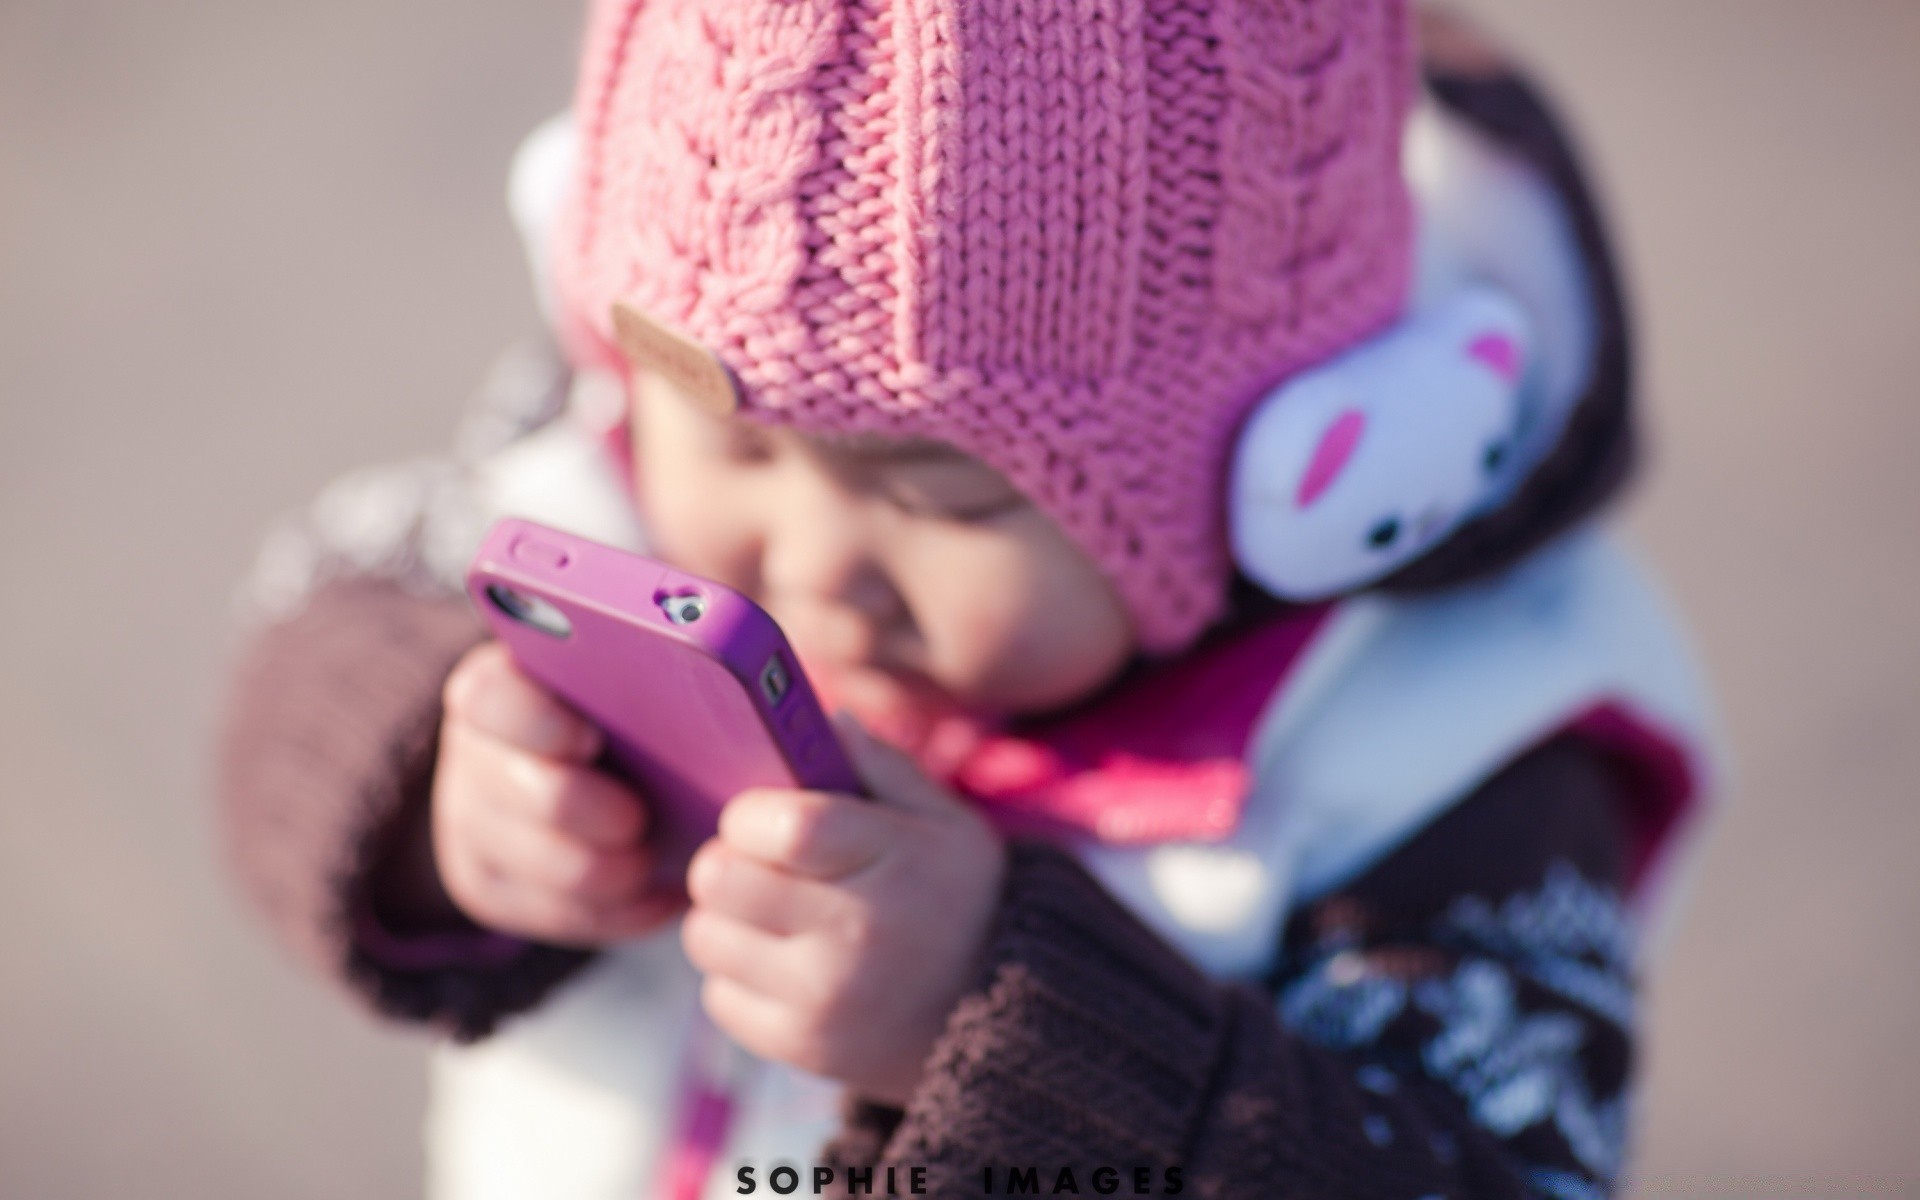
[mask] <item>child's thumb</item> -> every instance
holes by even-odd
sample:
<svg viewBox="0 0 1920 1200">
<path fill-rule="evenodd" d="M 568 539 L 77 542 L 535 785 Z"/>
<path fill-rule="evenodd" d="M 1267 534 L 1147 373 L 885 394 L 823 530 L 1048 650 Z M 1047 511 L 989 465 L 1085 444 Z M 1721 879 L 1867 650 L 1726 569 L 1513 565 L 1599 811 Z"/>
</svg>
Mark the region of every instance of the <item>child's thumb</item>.
<svg viewBox="0 0 1920 1200">
<path fill-rule="evenodd" d="M 847 755 L 872 798 L 890 806 L 925 812 L 945 812 L 960 804 L 947 790 L 928 779 L 911 757 L 868 732 L 851 713 L 843 711 L 834 715 L 833 721 Z"/>
</svg>

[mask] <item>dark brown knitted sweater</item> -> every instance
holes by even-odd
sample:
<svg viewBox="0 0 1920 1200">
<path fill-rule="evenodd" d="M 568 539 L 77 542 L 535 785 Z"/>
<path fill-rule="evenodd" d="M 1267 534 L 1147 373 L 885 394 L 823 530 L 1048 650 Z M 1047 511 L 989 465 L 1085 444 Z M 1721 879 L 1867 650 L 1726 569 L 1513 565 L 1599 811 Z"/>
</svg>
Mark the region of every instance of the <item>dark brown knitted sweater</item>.
<svg viewBox="0 0 1920 1200">
<path fill-rule="evenodd" d="M 920 1089 L 904 1111 L 854 1103 L 826 1158 L 845 1167 L 925 1166 L 931 1194 L 1136 1194 L 1135 1188 L 1213 1197 L 1603 1195 L 1616 1181 L 1624 1153 L 1632 1023 L 1631 939 L 1620 905 L 1623 875 L 1619 813 L 1632 785 L 1583 744 L 1563 738 L 1526 754 L 1358 879 L 1294 914 L 1273 975 L 1256 986 L 1214 982 L 1133 918 L 1065 854 L 1037 845 L 1017 845 L 978 986 L 955 1008 Z M 359 568 L 320 574 L 318 586 L 249 639 L 234 674 L 219 777 L 224 825 L 237 870 L 289 945 L 379 1011 L 469 1039 L 485 1036 L 502 1017 L 532 1006 L 591 957 L 578 951 L 504 940 L 457 922 L 430 931 L 435 953 L 395 957 L 380 897 L 399 872 L 417 889 L 436 887 L 422 843 L 442 680 L 483 630 L 462 600 Z M 1534 474 L 1513 508 L 1469 528 L 1395 583 L 1429 587 L 1497 569 L 1590 511 L 1620 482 L 1630 450 L 1624 323 L 1593 208 L 1554 124 L 1531 91 L 1455 28 L 1428 28 L 1430 85 L 1443 101 L 1528 157 L 1568 195 L 1596 282 L 1603 357 L 1562 448 Z"/>
<path fill-rule="evenodd" d="M 1215 984 L 1136 922 L 1067 857 L 1027 846 L 1018 851 L 981 983 L 955 1010 L 923 1086 L 905 1112 L 855 1104 L 829 1158 L 843 1165 L 926 1164 L 935 1195 L 982 1195 L 984 1167 L 1036 1166 L 1049 1193 L 1067 1168 L 1083 1188 L 1100 1166 L 1147 1167 L 1156 1190 L 1176 1166 L 1188 1191 L 1201 1196 L 1509 1196 L 1600 1182 L 1555 1120 L 1535 1121 L 1505 1137 L 1474 1118 L 1472 1099 L 1500 1088 L 1462 1087 L 1446 1066 L 1446 1038 L 1472 1037 L 1472 1023 L 1489 1017 L 1490 1044 L 1475 1063 L 1491 1075 L 1545 1065 L 1522 1043 L 1545 1022 L 1578 1036 L 1556 1085 L 1617 1097 L 1630 1067 L 1629 1031 L 1616 1016 L 1556 991 L 1544 962 L 1582 963 L 1626 997 L 1625 965 L 1607 936 L 1579 946 L 1582 921 L 1611 925 L 1623 862 L 1607 767 L 1576 743 L 1556 742 L 1528 755 L 1356 882 L 1295 915 L 1286 932 L 1281 969 L 1265 988 Z M 1504 944 L 1464 914 L 1528 909 L 1549 896 L 1567 909 L 1546 919 L 1566 925 Z M 1496 1011 L 1456 1019 L 1485 987 Z"/>
</svg>

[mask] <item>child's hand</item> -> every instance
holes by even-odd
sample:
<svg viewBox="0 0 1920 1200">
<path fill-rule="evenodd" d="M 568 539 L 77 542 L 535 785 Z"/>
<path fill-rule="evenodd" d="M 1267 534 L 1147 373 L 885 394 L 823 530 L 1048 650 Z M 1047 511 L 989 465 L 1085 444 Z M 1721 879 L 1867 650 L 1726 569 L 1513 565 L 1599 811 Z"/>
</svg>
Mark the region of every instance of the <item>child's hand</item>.
<svg viewBox="0 0 1920 1200">
<path fill-rule="evenodd" d="M 645 803 L 626 784 L 591 767 L 603 744 L 598 730 L 516 669 L 504 645 L 490 640 L 465 655 L 445 684 L 443 725 L 432 798 L 432 837 L 435 861 L 449 897 L 471 919 L 502 932 L 568 945 L 595 946 L 648 933 L 676 913 L 679 903 L 646 889 L 651 861 L 642 839 L 647 825 Z"/>
<path fill-rule="evenodd" d="M 739 794 L 722 812 L 718 833 L 694 858 L 687 883 L 694 904 L 681 931 L 688 956 L 705 975 L 702 1000 L 715 1023 L 753 1052 L 852 1084 L 870 1097 L 902 1104 L 918 1083 L 923 1065 L 954 1004 L 971 985 L 1002 882 L 1007 854 L 999 838 L 975 812 L 923 777 L 908 759 L 847 722 L 842 738 L 875 799 L 789 789 L 754 789 Z"/>
</svg>

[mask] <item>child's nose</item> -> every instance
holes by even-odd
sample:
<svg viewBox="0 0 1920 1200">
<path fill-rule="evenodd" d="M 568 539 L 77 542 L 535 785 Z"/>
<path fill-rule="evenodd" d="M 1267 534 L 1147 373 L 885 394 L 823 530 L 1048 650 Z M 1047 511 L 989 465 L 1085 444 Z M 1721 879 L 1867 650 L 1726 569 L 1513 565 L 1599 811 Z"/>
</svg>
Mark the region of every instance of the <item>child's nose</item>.
<svg viewBox="0 0 1920 1200">
<path fill-rule="evenodd" d="M 760 574 L 769 597 L 792 603 L 849 610 L 879 630 L 899 619 L 903 601 L 884 570 L 876 532 L 865 510 L 871 501 L 822 473 L 809 473 L 802 468 L 770 517 Z M 811 478 L 796 478 L 806 472 Z"/>
</svg>

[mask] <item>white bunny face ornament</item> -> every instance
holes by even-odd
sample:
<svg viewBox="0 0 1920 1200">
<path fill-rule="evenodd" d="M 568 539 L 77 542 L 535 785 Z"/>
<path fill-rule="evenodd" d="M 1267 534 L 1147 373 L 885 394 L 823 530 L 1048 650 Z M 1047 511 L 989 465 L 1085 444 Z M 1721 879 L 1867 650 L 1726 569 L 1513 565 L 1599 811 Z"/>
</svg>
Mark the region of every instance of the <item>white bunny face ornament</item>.
<svg viewBox="0 0 1920 1200">
<path fill-rule="evenodd" d="M 1255 406 L 1238 439 L 1229 487 L 1230 538 L 1235 559 L 1247 575 L 1277 597 L 1301 601 L 1316 600 L 1372 582 L 1424 552 L 1499 495 L 1518 467 L 1515 450 L 1522 413 L 1521 390 L 1530 360 L 1530 331 L 1520 306 L 1497 288 L 1466 286 L 1350 352 L 1291 379 Z"/>
</svg>

